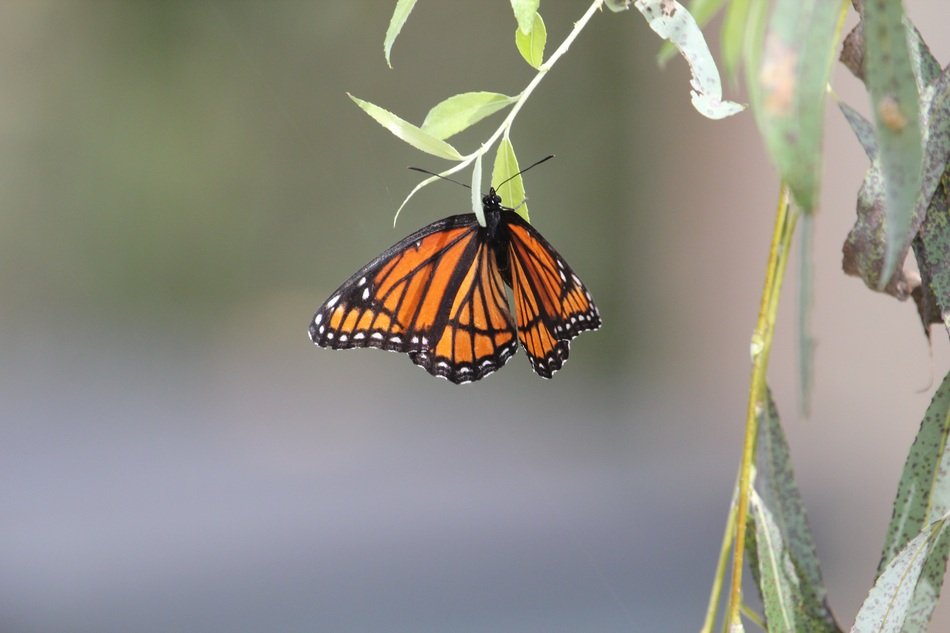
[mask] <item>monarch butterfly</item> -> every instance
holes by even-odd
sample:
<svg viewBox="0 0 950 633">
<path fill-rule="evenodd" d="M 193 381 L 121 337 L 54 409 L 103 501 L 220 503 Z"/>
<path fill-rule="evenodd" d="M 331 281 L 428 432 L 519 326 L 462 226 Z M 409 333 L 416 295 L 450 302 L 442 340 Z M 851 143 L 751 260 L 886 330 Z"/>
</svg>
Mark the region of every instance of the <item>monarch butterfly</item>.
<svg viewBox="0 0 950 633">
<path fill-rule="evenodd" d="M 502 367 L 517 350 L 519 340 L 536 374 L 550 379 L 569 357 L 569 341 L 585 330 L 598 330 L 602 320 L 587 288 L 551 245 L 511 208 L 505 207 L 493 187 L 481 198 L 487 226 L 480 226 L 474 213 L 451 216 L 426 226 L 387 249 L 344 282 L 317 311 L 309 327 L 310 339 L 319 346 L 337 349 L 372 347 L 409 354 L 410 360 L 432 374 L 458 384 L 477 381 Z M 513 289 L 516 320 L 512 318 L 503 282 Z"/>
</svg>

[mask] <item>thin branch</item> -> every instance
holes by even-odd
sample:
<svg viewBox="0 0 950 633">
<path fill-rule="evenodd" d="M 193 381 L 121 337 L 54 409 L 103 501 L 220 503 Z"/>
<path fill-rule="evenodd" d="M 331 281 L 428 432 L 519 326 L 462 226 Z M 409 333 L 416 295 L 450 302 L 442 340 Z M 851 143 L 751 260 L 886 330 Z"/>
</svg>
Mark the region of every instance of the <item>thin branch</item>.
<svg viewBox="0 0 950 633">
<path fill-rule="evenodd" d="M 540 67 L 537 73 L 518 96 L 511 110 L 495 132 L 473 152 L 464 156 L 458 163 L 435 176 L 423 180 L 414 187 L 397 209 L 394 219 L 394 227 L 401 211 L 412 197 L 421 189 L 441 177 L 446 177 L 464 169 L 478 158 L 486 154 L 502 135 L 508 136 L 511 127 L 516 117 L 536 87 L 561 56 L 563 56 L 597 10 L 601 9 L 604 0 L 594 0 L 582 17 L 575 23 L 572 30 L 558 47 Z"/>
</svg>

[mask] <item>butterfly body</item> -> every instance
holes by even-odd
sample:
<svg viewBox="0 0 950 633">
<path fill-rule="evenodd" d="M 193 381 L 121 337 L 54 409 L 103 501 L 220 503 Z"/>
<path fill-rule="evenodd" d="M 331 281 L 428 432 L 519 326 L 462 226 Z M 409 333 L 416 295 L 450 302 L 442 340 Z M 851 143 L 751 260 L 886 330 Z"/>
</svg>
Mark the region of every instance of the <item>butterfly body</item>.
<svg viewBox="0 0 950 633">
<path fill-rule="evenodd" d="M 429 372 L 457 384 L 479 380 L 504 365 L 522 344 L 536 373 L 549 379 L 568 359 L 569 341 L 582 331 L 597 329 L 602 322 L 588 291 L 561 257 L 531 225 L 502 204 L 493 188 L 483 198 L 486 226 L 480 226 L 474 213 L 455 215 L 430 224 L 389 248 L 346 280 L 317 311 L 310 325 L 310 338 L 319 346 L 340 349 L 371 347 L 407 353 L 412 361 Z M 514 289 L 515 318 L 509 308 L 505 285 Z"/>
</svg>

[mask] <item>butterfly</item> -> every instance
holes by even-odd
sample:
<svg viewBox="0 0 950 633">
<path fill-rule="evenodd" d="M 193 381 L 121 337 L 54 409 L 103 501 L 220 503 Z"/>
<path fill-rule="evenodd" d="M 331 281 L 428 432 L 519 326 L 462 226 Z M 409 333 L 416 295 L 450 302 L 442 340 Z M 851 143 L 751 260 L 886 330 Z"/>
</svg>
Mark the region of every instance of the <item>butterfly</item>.
<svg viewBox="0 0 950 633">
<path fill-rule="evenodd" d="M 536 374 L 547 379 L 562 367 L 569 355 L 569 341 L 584 331 L 599 329 L 602 320 L 587 288 L 552 246 L 533 227 L 512 209 L 505 206 L 493 187 L 482 198 L 486 226 L 480 226 L 474 213 L 451 216 L 430 224 L 393 245 L 347 279 L 315 313 L 308 332 L 316 345 L 336 349 L 371 347 L 408 354 L 410 360 L 432 374 L 458 384 L 477 381 L 504 366 L 521 343 Z M 515 318 L 509 306 L 505 284 L 512 289 Z"/>
</svg>

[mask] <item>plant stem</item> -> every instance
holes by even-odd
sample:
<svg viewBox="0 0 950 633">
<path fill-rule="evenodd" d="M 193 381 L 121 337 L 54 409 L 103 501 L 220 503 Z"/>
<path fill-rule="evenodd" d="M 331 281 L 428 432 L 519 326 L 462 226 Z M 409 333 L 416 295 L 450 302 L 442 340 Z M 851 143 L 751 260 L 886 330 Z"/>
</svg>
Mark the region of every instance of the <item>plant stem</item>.
<svg viewBox="0 0 950 633">
<path fill-rule="evenodd" d="M 738 482 L 734 487 L 733 497 L 728 515 L 717 565 L 706 614 L 700 633 L 712 633 L 714 626 L 723 584 L 725 577 L 729 554 L 731 548 L 734 531 L 736 512 L 736 502 L 738 487 Z"/>
<path fill-rule="evenodd" d="M 731 628 L 740 626 L 741 589 L 747 522 L 752 481 L 752 472 L 757 436 L 758 418 L 765 405 L 766 377 L 768 362 L 773 338 L 778 302 L 788 258 L 790 244 L 798 217 L 798 211 L 790 212 L 788 187 L 783 183 L 780 190 L 778 206 L 757 323 L 751 340 L 752 371 L 747 410 L 746 427 L 739 478 L 735 523 L 735 534 L 731 583 L 728 606 L 725 620 Z"/>
<path fill-rule="evenodd" d="M 413 188 L 400 205 L 396 212 L 394 219 L 394 227 L 402 209 L 418 191 L 432 182 L 460 171 L 477 159 L 487 153 L 491 147 L 503 134 L 507 136 L 516 117 L 534 90 L 560 57 L 564 55 L 596 11 L 602 8 L 604 0 L 594 0 L 582 17 L 575 23 L 573 28 L 558 47 L 540 67 L 537 73 L 518 96 L 511 110 L 497 129 L 477 150 L 464 156 L 458 163 L 435 176 L 424 179 Z M 476 207 L 475 212 L 479 213 L 479 205 L 474 203 Z"/>
</svg>

